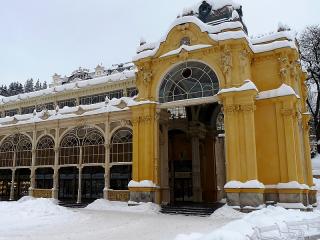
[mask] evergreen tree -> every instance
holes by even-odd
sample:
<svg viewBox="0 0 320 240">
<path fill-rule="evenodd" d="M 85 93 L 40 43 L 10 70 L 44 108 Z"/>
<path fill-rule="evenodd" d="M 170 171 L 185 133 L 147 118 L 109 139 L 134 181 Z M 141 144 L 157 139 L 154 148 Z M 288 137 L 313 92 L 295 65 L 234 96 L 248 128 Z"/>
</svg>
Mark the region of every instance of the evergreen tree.
<svg viewBox="0 0 320 240">
<path fill-rule="evenodd" d="M 24 92 L 28 93 L 29 92 L 33 92 L 34 90 L 34 85 L 32 77 L 31 79 L 28 79 L 25 84 L 24 88 Z"/>
<path fill-rule="evenodd" d="M 14 82 L 10 83 L 8 90 L 8 96 L 12 96 L 17 95 L 24 92 L 24 89 L 22 84 L 18 82 Z"/>
<path fill-rule="evenodd" d="M 42 86 L 42 89 L 47 89 L 48 88 L 47 83 L 45 80 Z"/>
<path fill-rule="evenodd" d="M 42 89 L 42 86 L 39 80 L 40 79 L 38 79 L 34 87 L 34 91 L 38 91 Z"/>
<path fill-rule="evenodd" d="M 6 97 L 8 96 L 8 90 L 6 85 L 1 85 L 0 90 L 0 95 Z"/>
</svg>

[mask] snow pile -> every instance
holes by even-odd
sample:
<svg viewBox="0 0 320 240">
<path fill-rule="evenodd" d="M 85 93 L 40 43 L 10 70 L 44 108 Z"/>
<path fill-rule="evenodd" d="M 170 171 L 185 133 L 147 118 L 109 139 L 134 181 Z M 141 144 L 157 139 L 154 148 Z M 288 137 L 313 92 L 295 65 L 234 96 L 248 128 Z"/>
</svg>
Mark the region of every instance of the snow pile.
<svg viewBox="0 0 320 240">
<path fill-rule="evenodd" d="M 318 154 L 312 159 L 312 163 L 313 175 L 320 175 L 320 154 Z"/>
<path fill-rule="evenodd" d="M 223 89 L 220 90 L 218 94 L 233 92 L 238 92 L 250 90 L 254 90 L 258 91 L 257 87 L 256 86 L 251 80 L 245 80 L 243 85 L 239 87 L 235 87 Z"/>
<path fill-rule="evenodd" d="M 16 231 L 19 229 L 27 229 L 31 227 L 42 225 L 51 224 L 62 224 L 75 219 L 75 213 L 65 208 L 61 207 L 57 205 L 55 200 L 49 199 L 37 199 L 30 197 L 25 197 L 16 202 L 0 202 L 0 232 L 7 231 Z"/>
<path fill-rule="evenodd" d="M 86 209 L 90 210 L 103 211 L 113 211 L 126 212 L 139 213 L 154 214 L 158 213 L 160 209 L 159 205 L 152 203 L 140 203 L 139 205 L 133 206 L 128 206 L 128 203 L 124 202 L 110 201 L 103 199 L 98 199 L 92 203 L 87 206 Z"/>
<path fill-rule="evenodd" d="M 244 183 L 243 183 L 239 181 L 231 181 L 225 184 L 224 188 L 227 189 L 233 188 L 234 189 L 240 188 L 249 189 L 264 189 L 265 187 L 266 186 L 257 180 L 250 180 L 252 181 L 248 181 Z"/>
<path fill-rule="evenodd" d="M 152 181 L 148 180 L 144 180 L 139 182 L 131 180 L 128 185 L 129 188 L 153 188 L 157 187 L 156 184 L 155 185 Z"/>
<path fill-rule="evenodd" d="M 295 92 L 293 88 L 285 84 L 282 84 L 279 88 L 271 90 L 260 92 L 257 97 L 258 100 L 273 98 L 278 97 L 286 96 L 295 95 L 298 97 Z"/>
<path fill-rule="evenodd" d="M 303 212 L 295 210 L 287 210 L 283 208 L 279 207 L 269 207 L 258 211 L 252 212 L 248 214 L 241 219 L 231 222 L 219 229 L 208 234 L 200 234 L 194 233 L 190 235 L 178 235 L 174 240 L 232 240 L 236 239 L 239 240 L 244 240 L 249 239 L 245 236 L 253 234 L 253 227 L 260 227 L 269 226 L 274 224 L 278 224 L 281 228 L 285 228 L 284 222 L 301 221 L 308 219 L 318 219 L 320 216 L 320 211 L 308 212 Z"/>
<path fill-rule="evenodd" d="M 243 217 L 247 214 L 238 211 L 231 207 L 226 204 L 222 207 L 216 210 L 216 211 L 209 217 L 213 219 L 220 218 L 225 218 L 238 219 Z"/>
<path fill-rule="evenodd" d="M 310 187 L 305 184 L 300 184 L 296 181 L 291 181 L 293 182 L 285 183 L 281 183 L 277 184 L 277 189 L 310 189 L 308 188 Z"/>
</svg>

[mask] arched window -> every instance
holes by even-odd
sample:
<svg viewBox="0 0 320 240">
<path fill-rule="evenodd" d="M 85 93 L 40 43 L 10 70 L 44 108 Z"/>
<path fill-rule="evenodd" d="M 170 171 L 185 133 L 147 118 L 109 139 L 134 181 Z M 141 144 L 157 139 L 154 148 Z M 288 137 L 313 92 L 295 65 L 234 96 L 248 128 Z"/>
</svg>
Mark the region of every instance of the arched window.
<svg viewBox="0 0 320 240">
<path fill-rule="evenodd" d="M 12 167 L 13 165 L 14 155 L 16 155 L 16 166 L 31 166 L 32 160 L 32 144 L 29 138 L 26 136 L 22 134 L 15 134 L 6 138 L 3 142 L 0 147 L 0 165 L 3 167 Z"/>
<path fill-rule="evenodd" d="M 100 131 L 99 131 L 95 129 L 91 129 L 86 135 L 86 136 L 83 141 L 83 163 L 104 163 L 105 161 L 105 155 L 104 138 Z"/>
<path fill-rule="evenodd" d="M 16 150 L 17 150 L 16 154 L 16 158 L 17 166 L 31 166 L 32 162 L 32 144 L 30 140 L 27 136 L 21 134 L 17 134 L 16 136 L 15 134 L 15 141 L 17 141 Z"/>
<path fill-rule="evenodd" d="M 53 138 L 49 136 L 43 136 L 38 142 L 36 150 L 36 163 L 34 163 L 38 166 L 45 166 L 54 165 L 55 154 L 54 147 L 55 146 Z"/>
<path fill-rule="evenodd" d="M 76 164 L 83 163 L 104 163 L 105 155 L 104 138 L 101 132 L 95 128 L 88 126 L 84 126 L 82 127 L 78 127 L 71 130 L 64 136 L 61 142 L 60 146 L 60 150 L 59 161 L 60 165 Z M 80 158 L 80 151 L 82 152 L 81 159 Z"/>
<path fill-rule="evenodd" d="M 124 190 L 128 189 L 128 184 L 131 179 L 132 171 L 132 130 L 125 128 L 124 129 L 120 129 L 116 131 L 113 135 L 111 140 L 110 157 L 110 161 L 112 166 L 110 170 L 110 188 L 114 190 Z"/>
<path fill-rule="evenodd" d="M 162 82 L 160 87 L 159 98 L 159 103 L 169 102 L 187 99 L 199 98 L 204 97 L 213 96 L 218 93 L 219 89 L 219 83 L 216 75 L 212 69 L 203 63 L 190 61 L 180 64 L 172 69 L 171 71 L 166 74 Z"/>
<path fill-rule="evenodd" d="M 12 141 L 9 140 L 11 139 L 9 136 L 8 138 L 4 140 L 0 147 L 0 167 L 11 167 L 13 166 L 14 150 L 14 146 Z"/>
<path fill-rule="evenodd" d="M 121 129 L 114 133 L 114 134 L 111 140 L 111 149 L 110 151 L 111 155 L 110 162 L 113 163 L 128 163 L 132 162 L 132 131 L 129 129 Z"/>
</svg>

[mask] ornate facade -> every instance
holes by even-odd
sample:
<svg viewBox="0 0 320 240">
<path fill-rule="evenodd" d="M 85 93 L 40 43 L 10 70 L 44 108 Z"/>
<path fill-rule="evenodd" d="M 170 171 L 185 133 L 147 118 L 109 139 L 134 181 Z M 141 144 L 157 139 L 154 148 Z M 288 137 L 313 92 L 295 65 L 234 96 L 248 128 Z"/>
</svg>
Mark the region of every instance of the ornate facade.
<svg viewBox="0 0 320 240">
<path fill-rule="evenodd" d="M 241 207 L 258 207 L 266 203 L 298 203 L 306 207 L 315 203 L 315 193 L 313 189 L 308 132 L 309 115 L 306 108 L 306 90 L 304 82 L 306 76 L 299 63 L 299 55 L 295 40 L 288 32 L 279 32 L 257 39 L 249 39 L 242 18 L 242 7 L 236 4 L 224 6 L 202 2 L 198 8 L 188 10 L 173 23 L 170 29 L 158 43 L 141 43 L 134 58 L 134 66 L 122 65 L 109 71 L 98 65 L 94 74 L 80 69 L 67 78 L 62 78 L 56 74 L 50 89 L 3 99 L 0 107 L 3 117 L 0 121 L 0 193 L 3 198 L 15 199 L 28 193 L 34 196 L 51 196 L 58 199 L 80 202 L 103 197 L 112 200 L 122 200 L 134 202 L 151 201 L 158 203 L 197 202 L 212 203 L 226 197 L 229 205 Z"/>
</svg>

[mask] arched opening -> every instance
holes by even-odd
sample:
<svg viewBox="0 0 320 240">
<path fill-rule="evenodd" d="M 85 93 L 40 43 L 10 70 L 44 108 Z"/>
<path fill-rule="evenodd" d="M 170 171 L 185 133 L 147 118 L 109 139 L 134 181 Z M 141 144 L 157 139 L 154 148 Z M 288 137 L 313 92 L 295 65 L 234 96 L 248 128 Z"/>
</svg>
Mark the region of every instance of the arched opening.
<svg viewBox="0 0 320 240">
<path fill-rule="evenodd" d="M 116 131 L 113 135 L 111 139 L 110 156 L 110 162 L 111 166 L 110 171 L 110 189 L 115 190 L 127 190 L 129 181 L 132 179 L 132 130 L 128 128 L 123 128 Z"/>
<path fill-rule="evenodd" d="M 171 204 L 182 203 L 214 203 L 220 200 L 218 180 L 217 167 L 217 153 L 224 152 L 224 148 L 221 144 L 217 147 L 218 138 L 224 134 L 224 124 L 223 113 L 220 112 L 221 107 L 214 96 L 219 92 L 219 82 L 216 74 L 209 66 L 203 63 L 194 61 L 189 61 L 180 64 L 172 68 L 165 76 L 160 84 L 159 97 L 160 106 L 163 110 L 168 112 L 167 119 L 165 119 L 166 114 L 161 114 L 163 119 L 160 119 L 160 142 L 161 174 L 161 184 L 164 189 L 169 188 L 170 192 L 162 191 L 162 196 L 167 196 L 162 200 Z M 197 99 L 194 101 L 187 101 L 191 99 Z"/>
<path fill-rule="evenodd" d="M 54 149 L 55 145 L 53 138 L 49 136 L 43 136 L 38 142 L 36 149 L 36 163 L 35 161 L 36 166 L 53 166 L 54 164 L 55 157 L 55 153 Z"/>
<path fill-rule="evenodd" d="M 210 67 L 203 63 L 194 61 L 189 61 L 180 64 L 176 66 L 166 74 L 162 81 L 159 92 L 159 102 L 161 103 L 170 102 L 188 99 L 208 97 L 213 96 L 218 93 L 219 89 L 219 83 L 217 77 L 215 73 Z"/>
<path fill-rule="evenodd" d="M 105 145 L 104 147 L 105 140 L 103 134 L 96 128 L 89 126 L 80 126 L 72 129 L 65 134 L 62 139 L 60 145 L 59 163 L 64 168 L 59 170 L 59 199 L 63 201 L 77 201 L 77 203 L 85 202 L 89 202 L 103 196 L 104 185 L 104 169 L 102 166 L 105 162 Z"/>
<path fill-rule="evenodd" d="M 36 188 L 39 189 L 52 189 L 53 187 L 53 174 L 54 172 L 52 168 L 37 168 L 35 174 L 36 184 Z"/>
</svg>

